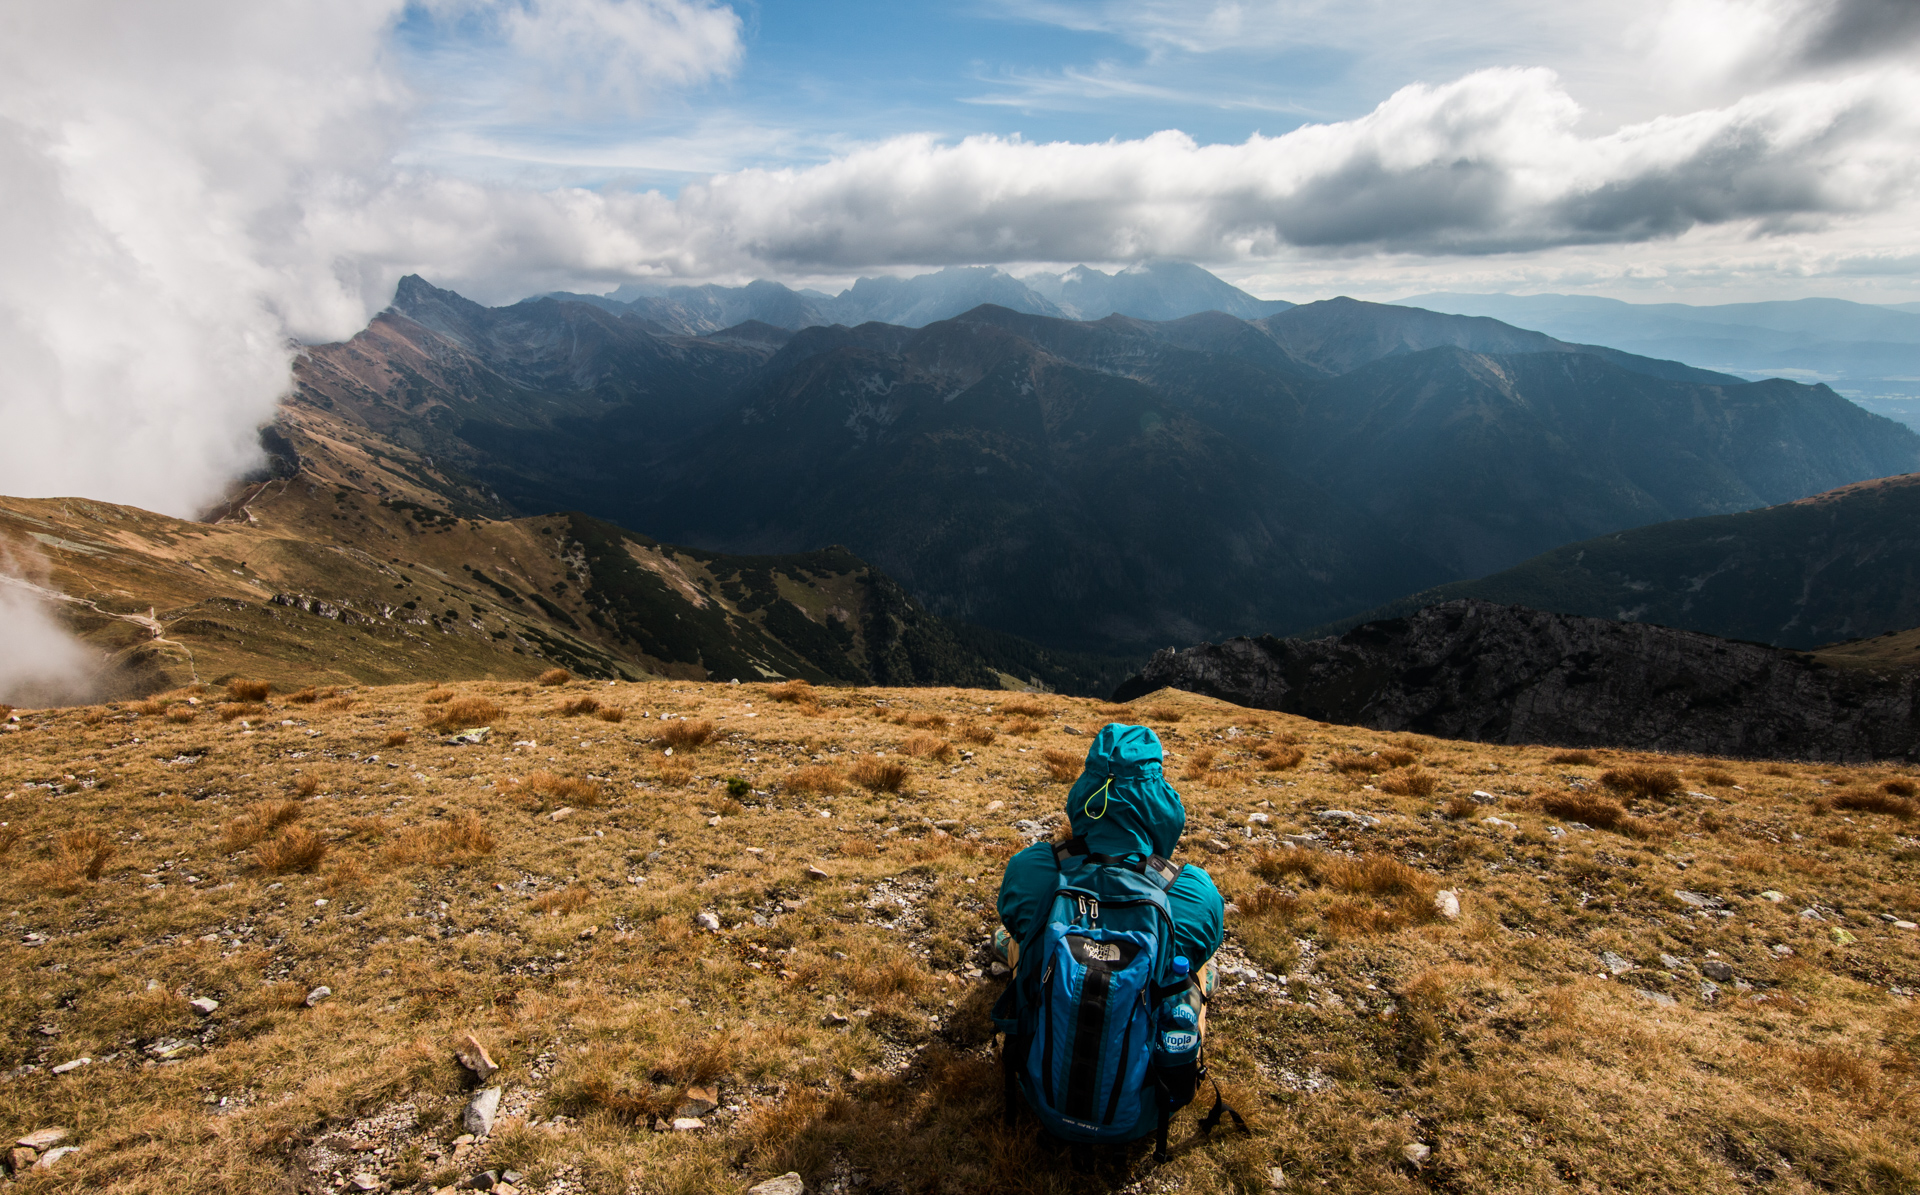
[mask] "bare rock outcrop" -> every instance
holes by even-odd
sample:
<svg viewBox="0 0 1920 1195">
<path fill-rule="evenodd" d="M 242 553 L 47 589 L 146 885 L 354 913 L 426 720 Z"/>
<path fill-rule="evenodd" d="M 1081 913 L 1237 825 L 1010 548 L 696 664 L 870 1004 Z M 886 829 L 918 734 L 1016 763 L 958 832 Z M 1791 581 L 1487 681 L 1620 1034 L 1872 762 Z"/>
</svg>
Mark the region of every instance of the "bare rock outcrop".
<svg viewBox="0 0 1920 1195">
<path fill-rule="evenodd" d="M 1620 747 L 1733 756 L 1852 761 L 1920 756 L 1920 676 L 1831 668 L 1808 655 L 1657 626 L 1563 615 L 1463 599 L 1425 608 L 1407 617 L 1365 624 L 1340 637 L 1308 641 L 1259 637 L 1161 651 L 1114 694 L 1120 701 L 1170 686 L 1253 707 L 1341 723 L 1484 742 Z"/>
</svg>

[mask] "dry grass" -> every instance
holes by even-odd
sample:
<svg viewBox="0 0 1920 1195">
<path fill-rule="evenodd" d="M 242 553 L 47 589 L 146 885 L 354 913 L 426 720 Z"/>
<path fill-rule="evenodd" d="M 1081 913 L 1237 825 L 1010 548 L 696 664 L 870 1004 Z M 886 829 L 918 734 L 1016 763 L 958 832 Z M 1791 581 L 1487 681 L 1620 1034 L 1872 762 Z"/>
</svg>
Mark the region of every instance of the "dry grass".
<svg viewBox="0 0 1920 1195">
<path fill-rule="evenodd" d="M 1883 782 L 1880 786 L 1881 790 L 1891 795 L 1906 798 L 1914 798 L 1920 791 L 1920 786 L 1916 786 L 1915 782 L 1902 778 L 1894 778 Z"/>
<path fill-rule="evenodd" d="M 1884 786 L 1881 790 L 1866 790 L 1848 789 L 1832 795 L 1828 800 L 1831 808 L 1888 815 L 1907 820 L 1920 816 L 1920 806 L 1915 801 L 1886 790 Z"/>
<path fill-rule="evenodd" d="M 560 806 L 583 808 L 597 808 L 605 801 L 605 787 L 598 781 L 559 775 L 546 771 L 538 771 L 531 774 L 511 787 L 510 794 L 521 808 L 537 812 Z"/>
<path fill-rule="evenodd" d="M 1371 775 L 1385 769 L 1385 765 L 1374 755 L 1355 752 L 1338 754 L 1329 761 L 1334 771 L 1343 774 Z"/>
<path fill-rule="evenodd" d="M 305 811 L 304 806 L 296 801 L 279 800 L 256 803 L 240 816 L 228 822 L 223 831 L 219 849 L 225 853 L 237 852 L 253 846 L 275 832 L 299 819 Z"/>
<path fill-rule="evenodd" d="M 1083 770 L 1083 760 L 1080 755 L 1049 749 L 1042 753 L 1043 762 L 1050 779 L 1056 783 L 1070 783 L 1077 779 Z"/>
<path fill-rule="evenodd" d="M 1569 750 L 1555 753 L 1549 757 L 1549 762 L 1556 765 L 1569 766 L 1594 766 L 1600 761 L 1591 751 L 1581 750 Z"/>
<path fill-rule="evenodd" d="M 960 737 L 970 744 L 984 747 L 993 745 L 997 737 L 997 732 L 993 728 L 971 723 L 962 726 L 960 730 Z"/>
<path fill-rule="evenodd" d="M 928 734 L 915 734 L 907 738 L 900 748 L 902 752 L 915 758 L 934 760 L 943 763 L 951 763 L 956 757 L 955 748 L 951 742 L 937 736 Z"/>
<path fill-rule="evenodd" d="M 1449 797 L 1443 808 L 1443 813 L 1449 820 L 1461 820 L 1473 817 L 1479 813 L 1481 806 L 1466 794 L 1457 793 Z"/>
<path fill-rule="evenodd" d="M 497 701 L 487 697 L 475 695 L 465 695 L 453 698 L 442 705 L 440 712 L 430 724 L 435 729 L 451 732 L 491 725 L 498 721 L 506 711 Z"/>
<path fill-rule="evenodd" d="M 1545 794 L 1537 799 L 1538 806 L 1545 812 L 1559 818 L 1641 839 L 1654 837 L 1659 831 L 1650 823 L 1630 815 L 1623 806 L 1602 796 L 1581 792 Z"/>
<path fill-rule="evenodd" d="M 409 746 L 371 767 L 364 755 L 420 710 L 425 686 L 357 689 L 358 706 L 266 726 L 158 720 L 188 693 L 162 694 L 147 721 L 38 710 L 7 733 L 0 758 L 1 895 L 18 915 L 12 968 L 0 969 L 0 1057 L 10 1124 L 76 1128 L 62 1190 L 252 1192 L 335 1180 L 303 1169 L 312 1150 L 331 1150 L 396 1190 L 444 1186 L 488 1169 L 522 1169 L 532 1190 L 730 1192 L 793 1168 L 817 1191 L 861 1175 L 863 1189 L 1085 1195 L 1146 1181 L 1160 1192 L 1266 1191 L 1269 1166 L 1324 1192 L 1616 1190 L 1887 1192 L 1920 1188 L 1920 1128 L 1912 1111 L 1920 1026 L 1901 987 L 1920 970 L 1920 936 L 1881 920 L 1920 912 L 1920 858 L 1903 823 L 1835 804 L 1822 821 L 1802 785 L 1764 782 L 1760 764 L 1600 753 L 1610 763 L 1674 767 L 1697 789 L 1716 768 L 1757 781 L 1714 802 L 1633 805 L 1617 790 L 1577 794 L 1643 812 L 1660 837 L 1548 830 L 1576 820 L 1543 804 L 1568 784 L 1547 750 L 1390 737 L 1168 693 L 1148 701 L 1179 716 L 1172 768 L 1212 747 L 1202 783 L 1183 787 L 1190 830 L 1175 859 L 1205 867 L 1230 898 L 1225 979 L 1210 1008 L 1209 1065 L 1256 1134 L 1194 1137 L 1195 1110 L 1176 1119 L 1174 1160 L 1149 1170 L 1142 1150 L 1112 1152 L 1090 1176 L 1040 1146 L 1030 1121 L 1004 1132 L 987 1012 L 1003 981 L 979 976 L 1001 866 L 1064 798 L 1043 747 L 1074 748 L 1058 728 L 1139 714 L 1084 699 L 1044 696 L 1041 738 L 966 739 L 963 728 L 1005 693 L 821 689 L 820 702 L 762 700 L 755 688 L 663 680 L 591 689 L 635 718 L 612 731 L 554 713 L 563 695 L 523 682 L 460 684 L 503 709 L 484 747 Z M 489 1044 L 509 1093 L 529 1093 L 533 1126 L 509 1113 L 454 1166 L 450 1152 L 469 1093 L 445 1046 L 470 1032 Z M 917 735 L 969 746 L 970 760 L 916 768 L 896 792 L 848 785 L 846 765 L 912 762 L 897 752 Z M 558 821 L 521 810 L 536 769 L 605 785 L 606 799 Z M 693 763 L 652 746 L 639 709 L 725 722 Z M 1376 790 L 1315 763 L 1267 772 L 1262 746 L 1372 757 Z M 1795 767 L 1834 796 L 1887 792 L 1905 768 Z M 643 1131 L 708 1080 L 722 1103 L 698 1134 Z M 332 847 L 312 870 L 273 874 L 256 855 L 300 831 Z M 118 851 L 91 882 L 75 849 L 55 876 L 62 833 L 89 829 Z M 1696 970 L 1712 950 L 1745 982 L 1702 1000 Z M 169 1066 L 140 1066 L 147 1044 L 180 1037 L 200 1047 Z M 1676 888 L 1722 895 L 1727 918 L 1676 902 Z M 1596 979 L 1601 949 L 1638 964 L 1620 978 Z M 228 827 L 249 818 L 267 829 L 237 854 Z M 222 1001 L 210 1022 L 185 1010 L 182 992 Z M 1393 789 L 1427 773 L 1446 777 L 1436 795 Z M 1459 892 L 1461 917 L 1437 916 L 1436 889 Z M 95 1064 L 56 1080 L 46 1068 L 83 1055 Z M 1332 807 L 1379 819 L 1363 826 L 1318 817 Z M 1417 1169 L 1400 1152 L 1415 1139 L 1435 1149 Z M 337 995 L 308 1009 L 304 993 L 323 982 Z M 1448 790 L 1503 793 L 1490 807 Z M 388 1151 L 342 1155 L 357 1140 Z"/>
<path fill-rule="evenodd" d="M 215 714 L 223 722 L 231 722 L 238 719 L 258 717 L 265 712 L 265 707 L 249 703 L 221 703 L 215 707 Z"/>
<path fill-rule="evenodd" d="M 620 707 L 604 706 L 597 713 L 597 717 L 602 721 L 616 724 L 624 721 L 626 717 L 626 710 Z"/>
<path fill-rule="evenodd" d="M 56 839 L 50 861 L 40 873 L 40 886 L 56 891 L 71 891 L 83 884 L 97 883 L 119 850 L 99 829 L 81 828 L 62 832 Z"/>
<path fill-rule="evenodd" d="M 1710 768 L 1701 770 L 1697 774 L 1701 783 L 1707 787 L 1720 788 L 1728 788 L 1737 786 L 1737 778 L 1726 771 Z"/>
<path fill-rule="evenodd" d="M 681 751 L 694 751 L 709 742 L 716 732 L 715 723 L 705 719 L 693 720 L 681 719 L 662 724 L 657 735 L 658 740 L 668 746 Z"/>
<path fill-rule="evenodd" d="M 1159 706 L 1141 711 L 1147 720 L 1168 724 L 1177 724 L 1183 720 L 1184 714 L 1178 709 L 1168 706 Z"/>
<path fill-rule="evenodd" d="M 1022 696 L 1009 698 L 996 707 L 997 712 L 1003 715 L 1031 717 L 1043 717 L 1049 713 L 1049 707 L 1043 702 L 1035 698 Z"/>
<path fill-rule="evenodd" d="M 1005 723 L 1003 728 L 1006 734 L 1021 736 L 1031 736 L 1040 732 L 1043 728 L 1043 724 L 1028 717 L 1016 717 Z"/>
<path fill-rule="evenodd" d="M 818 706 L 817 695 L 812 685 L 803 679 L 794 679 L 769 687 L 767 691 L 768 698 L 776 702 L 784 702 L 804 706 Z"/>
<path fill-rule="evenodd" d="M 911 776 L 911 771 L 906 765 L 892 760 L 885 760 L 869 755 L 858 760 L 851 770 L 850 777 L 854 783 L 874 793 L 897 793 Z"/>
<path fill-rule="evenodd" d="M 585 695 L 564 702 L 554 711 L 563 716 L 579 716 L 595 714 L 601 710 L 601 703 L 595 698 L 589 695 Z"/>
<path fill-rule="evenodd" d="M 1608 789 L 1628 794 L 1636 798 L 1665 797 L 1673 796 L 1681 791 L 1680 776 L 1671 769 L 1652 766 L 1635 765 L 1603 771 L 1599 778 L 1601 784 Z"/>
<path fill-rule="evenodd" d="M 542 672 L 536 679 L 536 683 L 542 686 L 554 687 L 566 685 L 573 679 L 570 673 L 565 669 L 556 667 Z"/>
<path fill-rule="evenodd" d="M 1270 772 L 1284 771 L 1296 768 L 1307 758 L 1305 750 L 1297 746 L 1274 743 L 1267 743 L 1256 749 L 1255 756 L 1263 770 Z"/>
<path fill-rule="evenodd" d="M 193 722 L 196 716 L 195 710 L 191 707 L 184 705 L 174 705 L 167 709 L 165 715 L 165 721 L 172 724 L 183 724 Z"/>
<path fill-rule="evenodd" d="M 226 688 L 231 701 L 255 703 L 266 701 L 271 691 L 271 686 L 267 681 L 239 679 L 228 680 Z"/>
<path fill-rule="evenodd" d="M 814 765 L 801 767 L 787 774 L 784 781 L 785 788 L 791 793 L 837 795 L 846 791 L 849 783 L 845 774 L 840 768 L 828 765 Z"/>
<path fill-rule="evenodd" d="M 388 733 L 381 742 L 384 749 L 391 749 L 407 745 L 411 738 L 407 731 L 394 731 Z"/>
<path fill-rule="evenodd" d="M 422 701 L 427 704 L 443 704 L 452 700 L 458 693 L 454 690 L 443 688 L 435 688 L 423 696 Z"/>
<path fill-rule="evenodd" d="M 1385 777 L 1380 783 L 1380 790 L 1393 794 L 1406 796 L 1429 797 L 1437 790 L 1439 779 L 1435 774 L 1423 768 L 1415 767 Z"/>
<path fill-rule="evenodd" d="M 328 854 L 329 844 L 314 831 L 304 826 L 293 825 L 257 847 L 254 853 L 255 863 L 264 870 L 275 875 L 308 874 L 317 871 Z"/>
</svg>

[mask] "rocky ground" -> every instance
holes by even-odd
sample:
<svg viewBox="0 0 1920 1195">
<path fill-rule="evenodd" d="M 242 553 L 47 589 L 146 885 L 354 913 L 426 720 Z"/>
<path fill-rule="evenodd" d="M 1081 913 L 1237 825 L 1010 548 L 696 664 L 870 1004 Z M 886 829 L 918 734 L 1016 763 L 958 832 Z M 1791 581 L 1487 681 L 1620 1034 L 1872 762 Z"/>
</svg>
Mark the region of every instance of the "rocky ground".
<svg viewBox="0 0 1920 1195">
<path fill-rule="evenodd" d="M 1334 726 L 1170 692 L 1126 705 L 980 691 L 577 682 L 389 686 L 266 696 L 196 687 L 145 702 L 11 713 L 0 738 L 7 933 L 0 947 L 0 1127 L 23 1140 L 5 1160 L 16 1184 L 52 1191 L 745 1191 L 1073 1191 L 1458 1190 L 1909 1191 L 1920 1183 L 1914 1094 L 1920 1070 L 1920 851 L 1912 770 L 1474 744 Z M 1208 868 L 1232 901 L 1209 1042 L 1212 1070 L 1253 1134 L 1196 1136 L 1194 1111 L 1175 1123 L 1175 1160 L 1156 1169 L 1141 1148 L 1113 1151 L 1082 1176 L 1026 1122 L 1004 1129 L 987 1011 L 1003 982 L 984 950 L 1001 863 L 1029 840 L 1052 833 L 1090 733 L 1111 719 L 1159 729 L 1191 815 L 1181 858 Z"/>
</svg>

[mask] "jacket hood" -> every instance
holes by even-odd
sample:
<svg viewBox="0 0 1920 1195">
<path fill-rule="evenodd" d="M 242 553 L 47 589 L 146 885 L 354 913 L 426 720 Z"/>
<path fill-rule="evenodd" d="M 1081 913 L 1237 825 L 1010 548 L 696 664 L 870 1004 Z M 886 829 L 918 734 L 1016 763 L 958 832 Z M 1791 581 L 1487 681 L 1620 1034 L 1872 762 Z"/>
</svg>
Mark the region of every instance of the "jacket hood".
<svg viewBox="0 0 1920 1195">
<path fill-rule="evenodd" d="M 1093 852 L 1117 856 L 1131 854 L 1171 856 L 1185 827 L 1186 815 L 1179 794 L 1165 782 L 1162 772 L 1163 748 L 1156 734 L 1151 728 L 1114 723 L 1102 728 L 1088 752 L 1083 773 L 1068 792 L 1067 811 L 1073 835 L 1084 838 Z"/>
</svg>

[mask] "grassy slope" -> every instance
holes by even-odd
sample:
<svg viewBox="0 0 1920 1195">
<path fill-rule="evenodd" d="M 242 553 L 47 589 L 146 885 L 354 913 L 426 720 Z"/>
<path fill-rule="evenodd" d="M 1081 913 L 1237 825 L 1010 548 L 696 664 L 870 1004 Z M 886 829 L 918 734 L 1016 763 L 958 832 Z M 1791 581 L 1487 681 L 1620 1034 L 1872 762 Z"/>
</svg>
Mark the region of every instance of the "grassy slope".
<svg viewBox="0 0 1920 1195">
<path fill-rule="evenodd" d="M 457 686 L 505 707 L 486 746 L 447 747 L 423 728 L 448 707 L 414 684 L 216 715 L 217 692 L 145 704 L 28 712 L 0 740 L 11 934 L 0 950 L 1 1124 L 20 1132 L 62 1123 L 83 1147 L 36 1189 L 123 1192 L 310 1190 L 363 1171 L 400 1190 L 511 1165 L 538 1191 L 734 1191 L 788 1169 L 864 1191 L 1108 1191 L 1125 1176 L 1079 1179 L 1023 1125 L 1004 1131 L 985 1015 L 1000 983 L 977 977 L 1001 861 L 1024 842 L 1011 823 L 1055 815 L 1087 733 L 1111 716 L 1160 728 L 1191 815 L 1181 858 L 1204 864 L 1235 901 L 1210 1045 L 1214 1072 L 1256 1132 L 1188 1146 L 1138 1190 L 1262 1190 L 1274 1164 L 1299 1188 L 1347 1191 L 1749 1190 L 1907 1191 L 1920 1182 L 1920 1017 L 1900 988 L 1920 973 L 1920 935 L 1880 919 L 1920 907 L 1920 850 L 1912 820 L 1826 808 L 1814 799 L 1904 781 L 1897 771 L 1553 752 L 1380 736 L 1163 692 L 1121 709 L 1086 700 L 942 689 L 822 691 L 816 704 L 778 702 L 767 686 L 654 682 L 546 689 L 503 681 Z M 1635 836 L 1564 828 L 1538 804 L 1636 761 L 1676 769 L 1693 795 L 1639 802 Z M 487 1142 L 455 1147 L 465 1093 L 449 1045 L 472 1031 L 503 1065 L 504 1113 Z M 843 777 L 874 756 L 907 767 L 902 793 L 805 791 L 812 767 Z M 648 1133 L 645 1122 L 702 1081 L 717 1081 L 721 1107 L 697 1133 Z M 661 715 L 712 720 L 713 741 L 663 755 Z M 1702 1004 L 1696 969 L 1713 951 L 1751 985 Z M 330 847 L 313 873 L 265 868 L 304 831 Z M 87 844 L 60 836 L 90 830 L 115 851 L 91 882 L 80 871 Z M 627 712 L 619 724 L 556 712 L 587 696 Z M 1294 742 L 1306 756 L 1294 770 L 1265 771 L 1257 753 Z M 1723 897 L 1731 917 L 1698 913 L 1675 900 L 1676 888 Z M 174 1038 L 198 1047 L 168 1066 L 142 1059 L 145 1047 Z M 1411 752 L 1437 789 L 1404 783 L 1392 750 Z M 1330 806 L 1380 818 L 1367 830 L 1315 818 Z M 1437 888 L 1461 894 L 1457 922 L 1428 912 Z M 1639 964 L 1617 980 L 1600 976 L 1603 949 Z M 1387 855 L 1408 867 L 1345 868 L 1359 854 Z M 1415 1140 L 1434 1148 L 1418 1170 L 1401 1153 Z M 96 1062 L 60 1078 L 48 1066 L 85 1055 Z M 185 1002 L 204 994 L 222 1002 L 204 1021 Z M 309 1010 L 301 997 L 319 983 L 335 995 Z M 1295 850 L 1278 833 L 1326 833 Z"/>
</svg>

